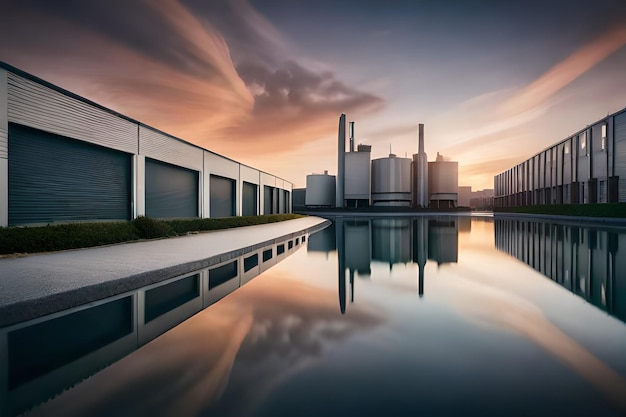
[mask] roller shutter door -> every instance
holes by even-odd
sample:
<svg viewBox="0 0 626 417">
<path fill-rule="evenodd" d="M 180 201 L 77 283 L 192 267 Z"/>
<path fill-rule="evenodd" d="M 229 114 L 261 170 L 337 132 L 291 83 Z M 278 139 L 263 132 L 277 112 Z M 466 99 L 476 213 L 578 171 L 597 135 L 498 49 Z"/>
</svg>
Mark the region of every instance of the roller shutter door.
<svg viewBox="0 0 626 417">
<path fill-rule="evenodd" d="M 147 158 L 145 164 L 145 194 L 146 216 L 157 218 L 187 218 L 198 217 L 198 180 L 199 176 L 197 171 L 184 168 Z"/>
<path fill-rule="evenodd" d="M 243 182 L 242 197 L 242 215 L 246 216 L 253 215 L 257 215 L 257 185 L 247 182 Z"/>
<path fill-rule="evenodd" d="M 264 210 L 263 214 L 267 215 L 269 214 L 273 214 L 272 210 L 273 198 L 273 187 L 265 186 L 264 187 Z"/>
<path fill-rule="evenodd" d="M 131 211 L 131 155 L 126 153 L 11 123 L 9 127 L 9 225 L 95 220 L 129 220 Z"/>
<path fill-rule="evenodd" d="M 619 176 L 618 197 L 618 202 L 626 202 L 626 111 L 614 117 L 614 121 L 615 159 L 614 171 L 616 176 Z"/>
<path fill-rule="evenodd" d="M 219 176 L 211 175 L 210 178 L 210 217 L 229 217 L 235 215 L 235 181 L 231 179 Z"/>
</svg>

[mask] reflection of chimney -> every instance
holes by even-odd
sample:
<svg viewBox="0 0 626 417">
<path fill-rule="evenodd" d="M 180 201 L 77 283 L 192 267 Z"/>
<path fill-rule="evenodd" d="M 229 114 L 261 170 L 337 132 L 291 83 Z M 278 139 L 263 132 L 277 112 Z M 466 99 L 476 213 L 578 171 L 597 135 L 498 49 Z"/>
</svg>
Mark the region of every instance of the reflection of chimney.
<svg viewBox="0 0 626 417">
<path fill-rule="evenodd" d="M 350 276 L 349 274 L 350 280 L 350 293 L 351 295 L 350 300 L 352 304 L 354 301 L 354 274 L 355 274 L 354 270 L 350 270 Z"/>
<path fill-rule="evenodd" d="M 424 217 L 421 217 L 413 221 L 413 260 L 418 266 L 418 293 L 420 297 L 423 297 L 424 291 L 424 271 L 428 256 L 428 229 L 426 221 Z"/>
<path fill-rule="evenodd" d="M 339 292 L 339 296 L 340 310 L 341 314 L 345 314 L 346 308 L 346 289 L 345 270 L 341 271 L 340 270 L 339 282 L 339 286 L 338 290 Z"/>
<path fill-rule="evenodd" d="M 354 152 L 354 140 L 355 142 L 354 128 L 355 122 L 353 121 L 352 120 L 349 124 L 349 141 L 350 139 L 349 146 L 349 150 L 350 152 Z"/>
<path fill-rule="evenodd" d="M 345 269 L 346 271 L 345 262 L 345 235 L 343 219 L 336 218 L 335 223 L 335 232 L 337 248 L 338 265 L 338 286 L 340 310 L 341 314 L 345 314 L 346 306 L 346 294 Z"/>
<path fill-rule="evenodd" d="M 344 208 L 344 193 L 345 159 L 345 146 L 346 134 L 345 130 L 346 126 L 346 115 L 342 113 L 339 120 L 338 135 L 338 170 L 337 175 L 336 198 L 336 207 L 340 208 Z"/>
</svg>

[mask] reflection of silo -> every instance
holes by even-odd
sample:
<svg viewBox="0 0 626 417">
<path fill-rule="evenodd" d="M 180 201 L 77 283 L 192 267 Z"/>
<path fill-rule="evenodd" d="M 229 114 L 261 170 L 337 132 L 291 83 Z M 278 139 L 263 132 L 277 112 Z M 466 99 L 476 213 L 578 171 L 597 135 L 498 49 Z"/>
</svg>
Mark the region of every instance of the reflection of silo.
<svg viewBox="0 0 626 417">
<path fill-rule="evenodd" d="M 438 154 L 436 161 L 428 163 L 428 187 L 430 206 L 438 208 L 452 208 L 457 206 L 458 194 L 458 162 L 448 161 L 444 161 L 442 156 Z"/>
<path fill-rule="evenodd" d="M 343 224 L 345 240 L 345 267 L 350 270 L 356 271 L 361 275 L 371 275 L 370 267 L 371 255 L 371 237 L 369 220 L 344 220 Z"/>
<path fill-rule="evenodd" d="M 390 153 L 389 157 L 376 159 L 372 161 L 372 201 L 373 205 L 386 206 L 410 206 L 411 200 L 411 184 L 410 180 L 411 166 L 411 159 L 407 158 L 398 158 L 394 155 Z"/>
<path fill-rule="evenodd" d="M 336 250 L 336 240 L 335 223 L 333 222 L 332 224 L 322 230 L 316 232 L 310 235 L 307 241 L 307 252 L 322 252 L 326 253 L 331 252 Z"/>
<path fill-rule="evenodd" d="M 444 218 L 446 217 L 438 217 L 440 218 L 428 220 L 428 251 L 429 259 L 435 260 L 438 264 L 449 263 L 456 263 L 458 259 L 458 230 L 457 219 L 454 217 Z"/>
<path fill-rule="evenodd" d="M 471 232 L 471 224 L 472 218 L 469 216 L 461 216 L 457 218 L 458 220 L 458 228 L 460 233 L 467 233 Z"/>
<path fill-rule="evenodd" d="M 334 206 L 336 199 L 336 189 L 335 191 L 336 181 L 335 176 L 328 175 L 326 170 L 324 174 L 315 174 L 307 175 L 306 180 L 306 185 L 305 206 Z"/>
<path fill-rule="evenodd" d="M 397 263 L 408 263 L 412 261 L 411 246 L 411 219 L 372 219 L 373 250 L 372 259 L 384 262 L 391 265 Z"/>
</svg>

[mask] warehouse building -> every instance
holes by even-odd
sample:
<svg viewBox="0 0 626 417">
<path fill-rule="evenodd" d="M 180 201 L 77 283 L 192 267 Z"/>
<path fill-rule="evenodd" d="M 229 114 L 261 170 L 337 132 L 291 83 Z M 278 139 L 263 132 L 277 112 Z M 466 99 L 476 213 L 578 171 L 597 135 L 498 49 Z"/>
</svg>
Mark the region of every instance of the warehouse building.
<svg viewBox="0 0 626 417">
<path fill-rule="evenodd" d="M 626 202 L 626 108 L 594 123 L 510 169 L 494 177 L 494 204 L 495 208 L 547 204 L 558 204 Z"/>
<path fill-rule="evenodd" d="M 57 222 L 129 220 L 143 215 L 159 218 L 221 217 L 291 212 L 292 183 L 237 162 L 167 134 L 67 91 L 4 63 L 0 62 L 0 226 L 48 224 Z"/>
</svg>

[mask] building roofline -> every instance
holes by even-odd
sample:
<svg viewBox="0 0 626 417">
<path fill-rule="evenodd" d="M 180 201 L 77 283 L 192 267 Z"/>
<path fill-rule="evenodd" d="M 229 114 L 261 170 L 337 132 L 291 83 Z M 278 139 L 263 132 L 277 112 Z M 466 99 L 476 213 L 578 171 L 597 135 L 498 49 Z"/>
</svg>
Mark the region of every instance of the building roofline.
<svg viewBox="0 0 626 417">
<path fill-rule="evenodd" d="M 272 174 L 242 163 L 231 158 L 217 153 L 208 149 L 175 136 L 118 112 L 68 90 L 27 72 L 0 60 L 0 68 L 51 89 L 64 95 L 77 100 L 104 111 L 110 114 L 128 121 L 178 141 L 210 153 L 220 157 L 266 174 L 287 182 L 293 186 L 293 182 L 287 180 L 276 176 Z"/>
<path fill-rule="evenodd" d="M 565 138 L 551 145 L 544 148 L 540 151 L 527 158 L 507 169 L 495 175 L 493 176 L 495 177 L 504 173 L 515 167 L 516 167 L 538 156 L 544 152 L 559 145 L 563 144 L 570 139 L 578 135 L 591 127 L 608 119 L 626 111 L 626 107 L 618 110 L 613 113 L 603 117 L 592 123 L 588 124 L 583 128 L 569 135 Z"/>
</svg>

